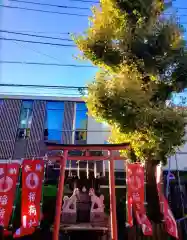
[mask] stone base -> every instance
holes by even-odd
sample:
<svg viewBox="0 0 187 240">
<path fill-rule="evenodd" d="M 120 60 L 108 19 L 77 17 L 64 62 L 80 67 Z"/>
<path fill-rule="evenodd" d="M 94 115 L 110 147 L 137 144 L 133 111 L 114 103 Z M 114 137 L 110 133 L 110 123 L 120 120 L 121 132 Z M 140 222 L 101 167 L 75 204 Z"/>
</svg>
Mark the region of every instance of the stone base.
<svg viewBox="0 0 187 240">
<path fill-rule="evenodd" d="M 93 213 L 94 212 L 90 213 L 90 223 L 98 223 L 98 224 L 102 222 L 105 222 L 106 216 L 104 212 L 95 212 Z"/>
<path fill-rule="evenodd" d="M 77 214 L 75 213 L 62 213 L 61 220 L 62 223 L 67 224 L 75 224 L 77 219 Z"/>
</svg>

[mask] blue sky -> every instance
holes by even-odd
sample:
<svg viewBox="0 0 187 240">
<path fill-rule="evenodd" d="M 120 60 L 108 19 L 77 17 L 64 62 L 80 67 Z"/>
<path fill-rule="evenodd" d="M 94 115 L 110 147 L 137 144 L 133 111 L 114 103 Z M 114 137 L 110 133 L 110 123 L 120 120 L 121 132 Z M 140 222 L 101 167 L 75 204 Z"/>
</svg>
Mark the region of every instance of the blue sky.
<svg viewBox="0 0 187 240">
<path fill-rule="evenodd" d="M 30 33 L 35 32 L 46 32 L 46 34 L 42 33 L 37 34 L 66 38 L 69 36 L 59 34 L 64 32 L 79 33 L 85 30 L 88 26 L 88 17 L 67 16 L 65 15 L 52 14 L 4 8 L 0 7 L 1 25 L 1 29 L 13 31 L 30 31 Z M 89 81 L 93 79 L 96 69 L 92 68 L 72 68 L 64 67 L 23 65 L 3 64 L 0 67 L 0 79 L 1 83 L 33 84 L 50 85 L 84 86 Z M 73 58 L 78 52 L 77 48 L 52 46 L 27 43 L 16 43 L 13 41 L 1 41 L 0 58 L 2 60 L 21 61 L 53 63 L 68 64 L 82 64 Z M 9 0 L 0 0 L 5 5 L 41 9 L 73 13 L 78 13 L 86 15 L 90 15 L 92 11 L 88 10 L 64 9 L 54 8 L 14 2 L 10 2 Z M 91 8 L 92 4 L 84 2 L 75 2 L 68 0 L 34 0 L 37 2 Z M 186 28 L 187 24 L 187 15 L 184 16 L 187 9 L 179 9 L 187 7 L 187 2 L 183 0 L 175 0 L 174 5 L 179 10 L 177 14 Z M 70 42 L 64 42 L 53 40 L 33 38 L 24 36 L 14 35 L 6 33 L 1 33 L 1 37 L 12 38 L 17 38 L 27 40 L 53 42 L 65 44 Z M 34 91 L 26 89 L 20 89 L 4 88 L 0 91 L 16 91 L 20 93 L 29 93 Z M 49 94 L 50 96 L 49 90 L 43 91 L 43 94 Z M 54 92 L 52 94 L 60 94 L 60 92 Z M 34 93 L 38 93 L 37 88 Z M 43 54 L 37 54 L 38 51 Z M 46 54 L 51 57 L 44 56 Z"/>
<path fill-rule="evenodd" d="M 0 8 L 1 13 L 3 17 L 2 18 L 1 29 L 16 31 L 47 32 L 41 35 L 46 35 L 56 37 L 68 38 L 68 36 L 60 34 L 65 32 L 76 33 L 81 32 L 88 27 L 88 21 L 87 17 L 68 16 L 64 15 L 51 14 L 13 9 L 4 8 Z M 76 68 L 43 66 L 23 65 L 8 65 L 4 64 L 0 66 L 1 74 L 1 83 L 37 84 L 54 85 L 84 86 L 86 82 L 92 79 L 96 70 L 93 68 Z M 77 48 L 52 46 L 27 43 L 16 43 L 13 41 L 2 41 L 1 50 L 1 59 L 4 60 L 23 61 L 52 63 L 69 64 L 79 64 L 79 62 L 72 57 L 78 53 Z M 87 15 L 91 14 L 91 10 L 58 9 L 58 8 L 34 6 L 30 4 L 26 4 L 13 2 L 9 2 L 8 0 L 3 0 L 5 5 L 26 7 L 56 11 L 82 14 Z M 62 1 L 58 0 L 39 0 L 41 1 L 35 0 L 38 2 L 81 7 L 91 7 L 91 3 L 74 2 L 66 0 Z M 70 44 L 69 42 L 41 39 L 22 36 L 16 36 L 11 34 L 3 33 L 3 37 L 10 38 L 29 39 L 35 41 L 40 41 L 53 42 L 65 44 Z M 44 54 L 51 56 L 51 58 L 37 53 L 34 51 L 39 51 Z M 59 34 L 51 34 L 55 32 Z"/>
</svg>

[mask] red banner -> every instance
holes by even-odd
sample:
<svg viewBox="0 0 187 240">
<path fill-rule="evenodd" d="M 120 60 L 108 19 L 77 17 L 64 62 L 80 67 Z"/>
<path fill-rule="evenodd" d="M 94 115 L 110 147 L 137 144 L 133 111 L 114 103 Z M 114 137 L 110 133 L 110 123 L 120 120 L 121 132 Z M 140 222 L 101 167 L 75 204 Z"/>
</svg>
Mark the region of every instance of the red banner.
<svg viewBox="0 0 187 240">
<path fill-rule="evenodd" d="M 147 236 L 151 236 L 152 234 L 152 226 L 148 218 L 147 218 L 145 209 L 144 204 L 145 199 L 144 198 L 144 168 L 139 164 L 127 164 L 127 173 L 126 171 L 127 177 L 127 200 L 128 208 L 127 206 L 128 212 L 128 223 L 131 227 L 133 224 L 133 222 L 132 209 L 134 213 L 137 221 L 140 226 L 141 226 L 143 234 Z"/>
<path fill-rule="evenodd" d="M 12 212 L 13 206 L 16 190 L 16 185 L 19 172 L 20 164 L 16 163 L 9 163 L 5 164 L 0 164 L 0 225 L 6 228 L 8 226 Z"/>
<path fill-rule="evenodd" d="M 22 226 L 25 228 L 29 228 L 34 227 L 39 225 L 41 212 L 40 205 L 42 189 L 42 183 L 44 175 L 44 162 L 40 160 L 24 160 L 22 166 L 22 199 L 21 214 Z"/>
<path fill-rule="evenodd" d="M 179 238 L 178 235 L 178 230 L 176 222 L 174 217 L 171 211 L 168 203 L 167 200 L 164 195 L 162 191 L 161 182 L 162 173 L 161 166 L 158 166 L 157 168 L 156 175 L 157 183 L 157 187 L 160 204 L 160 209 L 164 217 L 164 221 L 166 230 L 168 234 L 177 239 Z"/>
</svg>

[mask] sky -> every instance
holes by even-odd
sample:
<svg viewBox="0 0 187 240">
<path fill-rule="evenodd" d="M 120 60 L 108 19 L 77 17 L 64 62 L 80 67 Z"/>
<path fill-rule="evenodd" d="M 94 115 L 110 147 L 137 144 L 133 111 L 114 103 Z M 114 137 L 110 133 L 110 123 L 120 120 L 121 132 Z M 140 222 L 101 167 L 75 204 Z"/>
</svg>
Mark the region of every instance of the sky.
<svg viewBox="0 0 187 240">
<path fill-rule="evenodd" d="M 45 35 L 55 37 L 68 38 L 68 35 L 62 34 L 67 32 L 74 33 L 82 33 L 88 26 L 88 18 L 91 14 L 90 8 L 94 3 L 84 2 L 79 2 L 68 0 L 30 0 L 36 2 L 70 6 L 88 8 L 87 10 L 69 9 L 64 9 L 45 6 L 41 6 L 18 2 L 13 2 L 9 0 L 0 0 L 3 5 L 17 7 L 40 9 L 44 10 L 82 14 L 87 16 L 75 16 L 45 13 L 0 7 L 0 29 L 3 30 L 22 32 L 32 34 Z M 83 68 L 67 67 L 45 66 L 19 64 L 0 64 L 0 83 L 19 84 L 61 85 L 66 86 L 85 86 L 86 83 L 92 80 L 95 74 L 96 70 L 95 68 Z M 37 44 L 0 40 L 0 60 L 3 61 L 39 62 L 63 64 L 90 65 L 90 63 L 81 63 L 73 57 L 79 53 L 76 47 L 70 47 L 52 46 Z M 0 90 L 8 93 L 33 94 L 39 94 L 39 92 L 44 95 L 61 95 L 62 91 L 38 89 L 36 88 L 31 90 L 24 88 L 6 88 L 4 87 Z M 187 24 L 187 14 L 185 15 L 187 8 L 187 1 L 181 0 L 175 0 L 174 5 L 175 9 L 178 10 L 177 14 L 180 18 L 180 21 L 186 28 Z M 46 39 L 41 39 L 32 37 L 16 35 L 8 33 L 0 33 L 2 38 L 10 38 L 37 41 L 41 41 L 65 44 L 72 44 L 71 42 L 65 41 Z M 28 2 L 29 0 L 24 0 Z"/>
</svg>

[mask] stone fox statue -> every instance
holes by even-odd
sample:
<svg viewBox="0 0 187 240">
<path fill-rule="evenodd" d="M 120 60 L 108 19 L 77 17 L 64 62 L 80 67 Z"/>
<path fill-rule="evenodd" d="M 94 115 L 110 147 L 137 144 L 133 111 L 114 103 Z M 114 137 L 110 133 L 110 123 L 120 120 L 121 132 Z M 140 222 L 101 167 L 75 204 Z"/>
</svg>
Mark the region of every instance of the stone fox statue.
<svg viewBox="0 0 187 240">
<path fill-rule="evenodd" d="M 77 200 L 79 193 L 79 189 L 77 188 L 75 188 L 71 197 L 65 196 L 63 200 L 64 200 L 64 203 L 62 207 L 62 212 L 65 213 L 72 213 L 76 212 L 76 206 Z"/>
<path fill-rule="evenodd" d="M 99 197 L 95 195 L 95 192 L 93 188 L 91 188 L 89 192 L 89 196 L 91 197 L 91 212 L 104 212 L 104 196 L 102 195 Z"/>
</svg>

